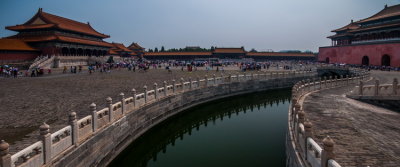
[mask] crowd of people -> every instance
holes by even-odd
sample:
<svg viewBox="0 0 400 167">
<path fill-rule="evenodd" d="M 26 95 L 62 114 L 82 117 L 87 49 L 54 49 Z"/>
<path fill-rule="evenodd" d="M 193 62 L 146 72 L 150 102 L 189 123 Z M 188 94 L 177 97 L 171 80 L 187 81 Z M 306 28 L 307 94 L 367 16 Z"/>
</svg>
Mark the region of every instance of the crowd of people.
<svg viewBox="0 0 400 167">
<path fill-rule="evenodd" d="M 19 69 L 17 67 L 13 67 L 6 65 L 2 65 L 4 66 L 0 66 L 0 76 L 2 76 L 7 78 L 14 77 L 12 78 L 17 78 L 19 74 Z"/>
<path fill-rule="evenodd" d="M 142 72 L 146 72 L 150 69 L 165 69 L 172 73 L 173 69 L 178 70 L 191 72 L 196 71 L 200 68 L 207 71 L 215 70 L 216 71 L 225 71 L 228 67 L 230 70 L 249 71 L 272 70 L 288 70 L 305 69 L 309 70 L 313 66 L 321 63 L 309 61 L 296 61 L 292 60 L 280 61 L 267 61 L 261 62 L 238 60 L 234 61 L 230 60 L 214 61 L 196 61 L 194 60 L 190 61 L 158 60 L 154 61 L 140 60 L 125 60 L 125 61 L 109 63 L 97 63 L 86 66 L 81 65 L 73 66 L 64 66 L 62 71 L 63 75 L 69 73 L 73 74 L 82 73 L 86 71 L 90 74 L 97 72 L 102 73 L 109 73 L 114 70 L 118 71 L 124 69 L 135 72 L 137 71 Z M 12 66 L 4 65 L 0 67 L 0 76 L 16 78 L 20 76 L 31 77 L 37 77 L 52 73 L 51 69 L 35 68 L 24 71 Z M 377 70 L 400 71 L 400 68 L 380 66 L 371 66 L 349 65 L 346 66 L 354 67 Z M 340 65 L 339 63 L 334 65 Z"/>
</svg>

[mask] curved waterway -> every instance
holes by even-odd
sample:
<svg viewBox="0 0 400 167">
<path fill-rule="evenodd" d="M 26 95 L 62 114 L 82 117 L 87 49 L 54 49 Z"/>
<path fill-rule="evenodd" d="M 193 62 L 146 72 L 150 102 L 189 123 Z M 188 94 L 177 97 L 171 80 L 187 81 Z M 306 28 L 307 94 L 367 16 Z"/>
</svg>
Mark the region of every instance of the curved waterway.
<svg viewBox="0 0 400 167">
<path fill-rule="evenodd" d="M 287 115 L 290 98 L 290 89 L 281 89 L 231 97 L 209 102 L 189 109 L 163 122 L 144 134 L 123 151 L 109 166 L 115 167 L 119 166 L 162 167 L 236 167 L 252 166 L 250 167 L 272 166 L 276 167 L 285 166 L 285 134 L 287 127 Z"/>
</svg>

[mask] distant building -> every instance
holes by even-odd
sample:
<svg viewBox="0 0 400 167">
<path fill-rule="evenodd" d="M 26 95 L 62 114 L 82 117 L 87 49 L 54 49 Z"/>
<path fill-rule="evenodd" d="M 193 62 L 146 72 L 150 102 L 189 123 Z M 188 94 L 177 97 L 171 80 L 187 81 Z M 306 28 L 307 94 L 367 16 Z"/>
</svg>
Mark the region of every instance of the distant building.
<svg viewBox="0 0 400 167">
<path fill-rule="evenodd" d="M 320 47 L 319 50 L 318 60 L 321 62 L 334 63 L 340 63 L 364 65 L 389 66 L 396 67 L 400 67 L 400 5 L 396 5 L 394 6 L 385 6 L 384 9 L 372 16 L 355 22 L 351 21 L 351 23 L 339 29 L 331 30 L 337 34 L 327 37 L 332 40 L 331 46 L 325 47 Z"/>
<path fill-rule="evenodd" d="M 128 46 L 128 50 L 129 48 L 133 53 L 134 55 L 139 57 L 143 57 L 145 50 L 145 48 L 141 47 L 138 43 L 132 42 L 132 44 Z"/>
<path fill-rule="evenodd" d="M 245 58 L 246 54 L 246 50 L 245 52 L 244 47 L 239 47 L 241 48 L 215 48 L 213 52 L 213 57 L 217 58 L 226 59 L 236 59 Z"/>
<path fill-rule="evenodd" d="M 252 58 L 252 59 L 260 61 L 265 60 L 308 60 L 310 61 L 315 60 L 315 55 L 312 53 L 294 53 L 276 52 L 249 52 L 246 54 L 246 58 Z"/>
<path fill-rule="evenodd" d="M 124 46 L 124 44 L 120 43 L 116 43 L 114 42 L 112 43 L 113 47 L 109 50 L 109 54 L 111 55 L 123 57 L 130 57 L 135 55 L 133 51 Z"/>
<path fill-rule="evenodd" d="M 315 60 L 315 55 L 311 53 L 292 53 L 270 52 L 247 52 L 243 47 L 238 48 L 216 48 L 212 51 L 196 52 L 145 52 L 144 57 L 151 60 L 192 60 L 201 59 L 205 60 L 218 58 L 219 59 L 236 59 L 251 58 L 257 61 L 278 60 Z"/>
</svg>

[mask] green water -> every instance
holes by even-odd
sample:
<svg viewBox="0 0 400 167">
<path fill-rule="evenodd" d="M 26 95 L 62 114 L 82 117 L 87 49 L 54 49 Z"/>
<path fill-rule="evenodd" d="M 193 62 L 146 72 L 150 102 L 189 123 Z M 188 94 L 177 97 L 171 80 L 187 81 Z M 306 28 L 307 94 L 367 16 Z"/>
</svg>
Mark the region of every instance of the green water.
<svg viewBox="0 0 400 167">
<path fill-rule="evenodd" d="M 254 167 L 269 166 L 276 167 L 285 166 L 285 133 L 287 126 L 287 116 L 290 94 L 290 90 L 286 89 L 277 90 L 238 96 L 223 99 L 203 104 L 187 110 L 173 117 L 153 128 L 133 143 L 118 156 L 109 166 L 172 167 Z"/>
</svg>

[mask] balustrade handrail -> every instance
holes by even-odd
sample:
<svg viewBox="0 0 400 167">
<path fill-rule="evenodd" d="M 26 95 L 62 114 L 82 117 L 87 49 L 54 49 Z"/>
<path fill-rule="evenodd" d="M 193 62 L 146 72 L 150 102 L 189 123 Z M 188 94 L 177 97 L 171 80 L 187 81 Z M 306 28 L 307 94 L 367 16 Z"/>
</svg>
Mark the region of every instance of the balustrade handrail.
<svg viewBox="0 0 400 167">
<path fill-rule="evenodd" d="M 310 121 L 305 118 L 306 111 L 303 111 L 301 99 L 305 97 L 306 95 L 315 91 L 319 91 L 325 89 L 330 89 L 345 86 L 352 84 L 356 84 L 357 81 L 361 81 L 366 78 L 370 74 L 368 72 L 356 69 L 350 69 L 355 75 L 337 78 L 338 77 L 333 78 L 331 77 L 327 78 L 311 79 L 303 80 L 295 84 L 292 89 L 292 103 L 289 109 L 289 133 L 294 142 L 294 147 L 298 147 L 306 150 L 299 151 L 301 156 L 300 160 L 304 161 L 306 166 L 317 167 L 339 167 L 341 166 L 334 160 L 333 147 L 333 141 L 328 135 L 323 141 L 323 147 L 318 145 L 313 138 L 312 130 L 312 125 Z M 315 154 L 309 154 L 309 149 Z M 305 139 L 299 139 L 300 136 Z M 326 156 L 322 156 L 323 153 Z"/>
<path fill-rule="evenodd" d="M 19 166 L 15 164 L 17 157 L 19 157 L 30 151 L 34 148 L 38 151 L 37 155 L 42 155 L 43 161 L 38 162 L 34 162 L 29 161 L 30 155 L 25 156 L 24 163 L 31 163 L 23 165 L 30 166 L 51 164 L 52 158 L 57 157 L 61 152 L 88 140 L 101 129 L 114 123 L 122 118 L 125 113 L 134 113 L 133 111 L 140 109 L 143 106 L 136 103 L 144 97 L 144 105 L 156 102 L 158 99 L 181 94 L 185 92 L 203 88 L 204 87 L 220 85 L 233 82 L 245 82 L 251 79 L 256 80 L 285 79 L 289 76 L 294 78 L 299 77 L 310 77 L 316 74 L 314 71 L 299 71 L 295 72 L 283 72 L 282 75 L 274 75 L 276 78 L 271 78 L 273 74 L 264 73 L 263 75 L 256 74 L 248 75 L 237 75 L 235 80 L 231 80 L 236 76 L 225 77 L 225 76 L 201 79 L 198 79 L 199 84 L 192 84 L 198 81 L 184 82 L 176 85 L 175 80 L 173 85 L 165 85 L 162 88 L 158 89 L 155 83 L 155 89 L 148 91 L 146 85 L 144 93 L 136 94 L 135 90 L 134 96 L 125 98 L 121 92 L 122 100 L 113 104 L 111 98 L 107 98 L 107 107 L 97 111 L 94 103 L 89 106 L 93 115 L 89 115 L 79 120 L 76 117 L 76 113 L 72 112 L 69 116 L 69 125 L 59 130 L 53 134 L 49 133 L 49 125 L 45 124 L 40 127 L 41 134 L 40 136 L 41 140 L 11 156 L 8 151 L 9 150 L 8 145 L 5 141 L 1 141 L 0 146 L 7 145 L 6 149 L 0 151 L 1 152 L 0 157 L 2 160 L 0 166 L 3 167 L 10 167 Z M 57 155 L 51 155 L 52 145 L 52 137 L 66 133 L 66 131 L 70 130 L 67 135 L 71 135 L 72 142 L 67 143 L 71 145 L 63 145 L 62 150 L 56 153 Z M 149 101 L 147 100 L 149 93 L 155 96 L 154 100 Z M 165 94 L 158 97 L 160 93 L 156 90 L 164 90 Z M 92 129 L 89 129 L 85 126 L 90 124 Z M 184 85 L 190 85 L 190 89 L 184 87 Z M 181 91 L 175 91 L 179 85 Z M 200 86 L 200 82 L 205 82 L 205 85 Z M 37 148 L 40 144 L 40 149 L 46 151 L 41 151 Z M 133 103 L 126 103 L 132 99 Z M 114 107 L 118 107 L 118 110 L 114 110 Z M 116 117 L 117 111 L 120 117 Z M 261 77 L 266 75 L 271 77 Z M 126 110 L 127 106 L 131 110 Z M 166 90 L 170 90 L 173 89 L 173 92 Z M 83 137 L 78 135 L 86 135 Z M 9 161 L 5 160 L 7 157 Z M 220 80 L 217 83 L 216 80 Z M 123 108 L 120 111 L 119 108 Z"/>
</svg>

